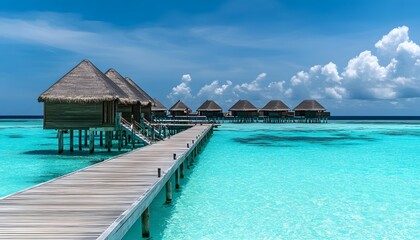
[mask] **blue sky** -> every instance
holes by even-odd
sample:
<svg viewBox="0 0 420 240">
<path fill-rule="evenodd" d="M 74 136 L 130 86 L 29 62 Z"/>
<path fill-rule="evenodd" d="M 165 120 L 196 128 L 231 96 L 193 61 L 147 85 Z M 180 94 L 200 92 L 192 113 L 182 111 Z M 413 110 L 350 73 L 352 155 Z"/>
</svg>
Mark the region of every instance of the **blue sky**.
<svg viewBox="0 0 420 240">
<path fill-rule="evenodd" d="M 112 67 L 125 76 L 129 76 L 153 96 L 157 98 L 168 107 L 180 98 L 195 110 L 205 99 L 214 99 L 227 110 L 237 99 L 248 99 L 261 108 L 269 99 L 281 99 L 292 107 L 303 99 L 316 98 L 335 115 L 420 115 L 420 16 L 417 12 L 420 7 L 420 1 L 301 0 L 277 1 L 267 0 L 251 1 L 132 1 L 24 0 L 20 1 L 2 0 L 0 4 L 0 115 L 31 114 L 42 114 L 42 105 L 35 100 L 42 92 L 83 59 L 89 59 L 103 71 Z"/>
</svg>

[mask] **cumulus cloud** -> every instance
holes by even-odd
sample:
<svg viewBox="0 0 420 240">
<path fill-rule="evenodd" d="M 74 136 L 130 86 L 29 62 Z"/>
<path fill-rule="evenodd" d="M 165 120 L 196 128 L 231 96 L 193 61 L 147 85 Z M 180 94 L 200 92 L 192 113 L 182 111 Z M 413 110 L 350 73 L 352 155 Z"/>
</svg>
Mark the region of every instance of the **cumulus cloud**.
<svg viewBox="0 0 420 240">
<path fill-rule="evenodd" d="M 381 51 L 388 53 L 395 53 L 395 51 L 401 43 L 407 42 L 409 41 L 409 37 L 408 33 L 409 29 L 407 26 L 403 26 L 392 29 L 388 34 L 387 34 L 383 36 L 381 40 L 378 41 L 375 45 L 375 47 Z"/>
<path fill-rule="evenodd" d="M 244 83 L 239 85 L 237 85 L 234 87 L 234 91 L 245 93 L 248 92 L 258 92 L 262 90 L 260 83 L 260 82 L 266 78 L 267 74 L 263 72 L 264 73 L 260 73 L 256 78 L 256 79 L 248 83 Z"/>
<path fill-rule="evenodd" d="M 225 84 L 220 85 L 218 80 L 216 80 L 212 82 L 212 83 L 204 85 L 199 91 L 197 95 L 198 96 L 206 96 L 211 97 L 217 95 L 222 95 L 232 84 L 232 82 L 228 80 Z"/>
<path fill-rule="evenodd" d="M 174 87 L 173 87 L 171 92 L 167 97 L 173 100 L 175 99 L 182 98 L 192 98 L 191 89 L 189 85 L 192 79 L 190 75 L 191 74 L 184 74 L 181 79 L 181 83 Z"/>
<path fill-rule="evenodd" d="M 299 72 L 290 79 L 290 83 L 287 88 L 283 84 L 283 89 L 285 97 L 294 98 L 328 98 L 341 99 L 345 97 L 347 93 L 345 89 L 341 86 L 343 77 L 338 73 L 337 66 L 331 62 L 323 66 L 319 65 L 312 66 L 307 72 L 303 71 Z"/>
<path fill-rule="evenodd" d="M 184 82 L 191 82 L 192 78 L 191 78 L 190 74 L 185 74 L 183 75 L 181 80 Z"/>
<path fill-rule="evenodd" d="M 323 66 L 319 65 L 315 65 L 307 71 L 301 71 L 292 76 L 289 82 L 284 82 L 278 90 L 283 92 L 283 96 L 294 98 L 325 98 L 342 99 L 346 98 L 355 99 L 390 99 L 420 97 L 420 46 L 411 40 L 408 33 L 409 28 L 404 26 L 393 29 L 375 44 L 376 49 L 380 55 L 376 56 L 369 50 L 365 50 L 355 57 L 349 60 L 341 73 L 339 73 L 337 66 L 331 62 Z"/>
</svg>

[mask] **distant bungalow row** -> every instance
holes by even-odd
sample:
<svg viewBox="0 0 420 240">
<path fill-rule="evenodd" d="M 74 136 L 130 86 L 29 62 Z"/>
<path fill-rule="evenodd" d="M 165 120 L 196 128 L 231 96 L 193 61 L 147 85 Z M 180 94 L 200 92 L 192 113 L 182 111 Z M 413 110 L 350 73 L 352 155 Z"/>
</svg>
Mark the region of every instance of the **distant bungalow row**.
<svg viewBox="0 0 420 240">
<path fill-rule="evenodd" d="M 89 151 L 93 153 L 95 137 L 99 137 L 100 145 L 111 149 L 113 139 L 118 139 L 118 149 L 130 142 L 133 148 L 135 143 L 150 144 L 156 141 L 164 139 L 169 135 L 178 132 L 179 128 L 169 129 L 167 125 L 153 123 L 153 120 L 170 117 L 192 116 L 191 109 L 180 101 L 169 109 L 170 116 L 167 115 L 168 111 L 158 100 L 154 99 L 132 80 L 128 77 L 124 77 L 114 69 L 110 69 L 104 73 L 88 60 L 84 60 L 66 74 L 39 96 L 38 101 L 44 102 L 44 129 L 58 129 L 59 152 L 63 152 L 63 134 L 70 133 L 70 151 L 73 151 L 74 131 L 78 131 L 79 149 L 82 149 L 82 135 L 84 135 L 84 145 L 88 146 L 89 137 Z M 281 122 L 287 119 L 310 122 L 321 122 L 329 117 L 329 113 L 325 112 L 325 108 L 315 100 L 306 100 L 301 103 L 290 112 L 290 108 L 281 101 L 277 100 L 271 101 L 260 110 L 248 101 L 240 100 L 229 109 L 230 113 L 224 115 L 221 107 L 215 101 L 207 100 L 197 109 L 198 115 L 208 118 L 233 118 L 238 119 L 242 122 L 252 121 L 259 116 L 267 116 L 263 119 L 277 119 Z M 103 134 L 106 139 L 103 145 Z"/>
<path fill-rule="evenodd" d="M 152 106 L 152 115 L 156 118 L 164 118 L 168 117 L 168 111 L 170 117 L 201 116 L 209 118 L 235 117 L 239 119 L 250 119 L 262 117 L 268 122 L 275 122 L 280 121 L 284 122 L 293 120 L 294 121 L 317 122 L 325 121 L 330 115 L 322 105 L 315 100 L 304 100 L 294 108 L 292 113 L 290 107 L 280 100 L 270 100 L 263 108 L 259 109 L 247 100 L 239 100 L 230 108 L 228 113 L 223 113 L 223 109 L 213 100 L 206 100 L 197 110 L 196 114 L 191 113 L 191 109 L 186 104 L 181 101 L 176 102 L 169 110 L 158 101 L 155 98 L 155 106 Z"/>
</svg>

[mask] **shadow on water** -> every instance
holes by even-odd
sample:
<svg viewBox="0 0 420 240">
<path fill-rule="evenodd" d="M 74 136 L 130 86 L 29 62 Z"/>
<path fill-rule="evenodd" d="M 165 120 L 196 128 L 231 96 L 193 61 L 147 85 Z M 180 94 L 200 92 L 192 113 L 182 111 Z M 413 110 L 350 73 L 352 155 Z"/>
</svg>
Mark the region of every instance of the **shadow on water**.
<svg viewBox="0 0 420 240">
<path fill-rule="evenodd" d="M 25 138 L 25 136 L 24 135 L 16 134 L 10 134 L 12 135 L 7 135 L 8 138 L 16 139 L 21 138 Z"/>
<path fill-rule="evenodd" d="M 410 130 L 396 130 L 392 131 L 383 131 L 378 133 L 380 134 L 390 136 L 412 136 L 416 137 L 420 136 L 420 131 Z"/>
<path fill-rule="evenodd" d="M 46 172 L 48 173 L 43 173 L 43 174 L 38 176 L 30 181 L 31 185 L 35 185 L 40 184 L 44 182 L 49 181 L 49 180 L 57 178 L 66 174 L 68 173 L 66 172 Z"/>
<path fill-rule="evenodd" d="M 319 144 L 328 146 L 337 145 L 343 146 L 348 145 L 357 145 L 359 141 L 370 142 L 376 141 L 376 139 L 371 137 L 363 136 L 353 136 L 349 134 L 342 134 L 336 134 L 333 136 L 322 136 L 318 137 L 312 136 L 278 136 L 267 134 L 256 134 L 249 137 L 243 138 L 233 138 L 233 141 L 243 144 L 262 146 L 283 146 L 283 142 L 292 143 L 302 143 Z M 290 144 L 287 145 L 290 146 Z"/>
</svg>

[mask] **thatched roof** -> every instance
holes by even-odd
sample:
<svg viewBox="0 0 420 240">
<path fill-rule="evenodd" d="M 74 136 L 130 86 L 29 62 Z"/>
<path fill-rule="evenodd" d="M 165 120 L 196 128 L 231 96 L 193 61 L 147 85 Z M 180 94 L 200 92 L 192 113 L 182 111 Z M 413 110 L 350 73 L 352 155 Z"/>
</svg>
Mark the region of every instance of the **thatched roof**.
<svg viewBox="0 0 420 240">
<path fill-rule="evenodd" d="M 66 74 L 55 83 L 52 86 L 39 96 L 38 101 L 43 102 L 62 102 L 69 103 L 74 102 L 81 103 L 98 102 L 118 100 L 124 103 L 130 102 L 129 101 L 127 94 L 105 75 L 94 65 L 89 60 L 84 60 Z"/>
<path fill-rule="evenodd" d="M 287 105 L 280 100 L 271 100 L 261 109 L 259 110 L 264 111 L 289 111 L 290 109 Z"/>
<path fill-rule="evenodd" d="M 153 105 L 152 106 L 152 111 L 167 111 L 167 108 L 159 101 L 155 98 L 156 99 L 153 99 L 155 104 Z"/>
<path fill-rule="evenodd" d="M 207 100 L 196 110 L 199 111 L 214 111 L 221 112 L 222 110 L 222 109 L 215 101 L 211 100 Z"/>
<path fill-rule="evenodd" d="M 125 77 L 126 80 L 139 92 L 141 99 L 147 99 L 147 101 L 153 105 L 155 104 L 154 99 L 148 94 L 139 86 L 130 78 L 129 77 Z"/>
<path fill-rule="evenodd" d="M 139 91 L 127 80 L 119 74 L 116 70 L 111 68 L 104 74 L 109 78 L 123 90 L 128 96 L 131 103 L 136 103 L 138 102 L 143 105 L 146 105 L 150 103 L 149 99 L 145 96 Z"/>
<path fill-rule="evenodd" d="M 191 110 L 190 109 L 187 105 L 186 105 L 180 100 L 178 101 L 168 110 L 173 111 L 185 111 L 185 109 Z"/>
<path fill-rule="evenodd" d="M 292 110 L 297 111 L 325 111 L 326 109 L 319 103 L 315 100 L 304 100 L 297 106 Z"/>
<path fill-rule="evenodd" d="M 251 103 L 247 100 L 239 100 L 228 110 L 231 111 L 258 111 L 258 108 L 257 108 Z"/>
</svg>

